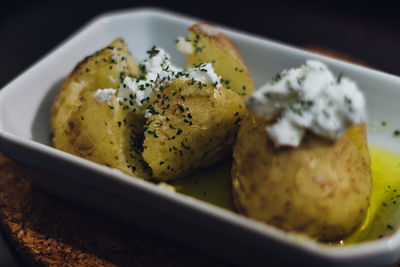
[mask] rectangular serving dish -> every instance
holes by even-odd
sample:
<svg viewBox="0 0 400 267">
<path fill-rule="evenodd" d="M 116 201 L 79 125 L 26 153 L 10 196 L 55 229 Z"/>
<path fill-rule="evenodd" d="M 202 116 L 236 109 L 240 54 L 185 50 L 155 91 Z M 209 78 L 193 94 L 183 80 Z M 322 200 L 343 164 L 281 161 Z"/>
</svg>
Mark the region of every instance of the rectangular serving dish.
<svg viewBox="0 0 400 267">
<path fill-rule="evenodd" d="M 392 263 L 400 257 L 400 232 L 379 240 L 343 247 L 328 246 L 281 231 L 229 211 L 183 195 L 169 192 L 152 184 L 56 149 L 50 146 L 51 132 L 49 122 L 51 106 L 61 82 L 82 58 L 105 46 L 117 37 L 124 37 L 136 60 L 144 59 L 146 50 L 155 44 L 164 48 L 170 53 L 175 65 L 184 66 L 184 58 L 175 48 L 175 37 L 186 35 L 186 28 L 200 20 L 158 9 L 146 8 L 104 14 L 96 18 L 3 88 L 0 92 L 0 149 L 4 154 L 28 165 L 41 168 L 41 172 L 34 168 L 35 174 L 30 176 L 36 185 L 46 191 L 115 218 L 239 265 L 280 263 L 375 266 Z M 224 27 L 218 27 L 233 39 L 247 64 L 257 87 L 283 69 L 299 66 L 307 59 L 316 59 L 326 63 L 335 73 L 341 72 L 357 81 L 367 97 L 369 113 L 368 133 L 370 142 L 400 152 L 400 142 L 389 133 L 375 127 L 377 122 L 384 121 L 389 125 L 400 127 L 397 116 L 400 112 L 397 99 L 400 99 L 400 78 L 395 76 L 319 55 L 263 38 L 247 34 Z"/>
</svg>

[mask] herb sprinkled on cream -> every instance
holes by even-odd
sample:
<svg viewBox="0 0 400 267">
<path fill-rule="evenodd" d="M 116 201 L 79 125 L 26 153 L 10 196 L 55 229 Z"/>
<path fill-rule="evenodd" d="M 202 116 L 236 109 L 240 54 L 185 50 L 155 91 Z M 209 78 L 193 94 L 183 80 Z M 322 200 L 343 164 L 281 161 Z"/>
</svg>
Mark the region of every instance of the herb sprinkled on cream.
<svg viewBox="0 0 400 267">
<path fill-rule="evenodd" d="M 345 77 L 341 74 L 336 78 L 323 63 L 309 59 L 301 68 L 285 70 L 276 76 L 249 97 L 246 101 L 247 106 L 258 116 L 273 123 L 265 128 L 267 133 L 276 146 L 298 146 L 306 131 L 309 130 L 318 135 L 329 138 L 338 138 L 352 125 L 365 122 L 366 116 L 366 103 L 363 95 L 356 83 Z"/>
<path fill-rule="evenodd" d="M 146 59 L 139 64 L 140 75 L 136 78 L 125 77 L 118 91 L 118 97 L 121 98 L 130 109 L 136 112 L 143 112 L 146 118 L 155 113 L 146 105 L 149 101 L 153 92 L 162 90 L 163 86 L 175 79 L 190 80 L 194 82 L 205 83 L 211 83 L 218 88 L 222 85 L 219 83 L 220 77 L 216 75 L 211 64 L 209 63 L 204 63 L 187 70 L 184 70 L 173 65 L 171 62 L 169 54 L 162 49 L 154 46 L 147 52 L 148 56 Z"/>
</svg>

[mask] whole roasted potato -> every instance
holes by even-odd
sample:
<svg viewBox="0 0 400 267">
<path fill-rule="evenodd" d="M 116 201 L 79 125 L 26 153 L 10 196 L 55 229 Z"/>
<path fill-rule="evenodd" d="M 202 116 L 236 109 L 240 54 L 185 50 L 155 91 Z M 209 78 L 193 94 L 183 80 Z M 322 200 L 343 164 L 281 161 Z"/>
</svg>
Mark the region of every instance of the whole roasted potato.
<svg viewBox="0 0 400 267">
<path fill-rule="evenodd" d="M 254 90 L 253 82 L 250 74 L 244 61 L 232 40 L 219 30 L 208 24 L 200 23 L 194 25 L 188 29 L 189 35 L 186 39 L 178 39 L 178 49 L 185 54 L 188 68 L 207 62 L 211 63 L 215 71 L 221 78 L 221 82 L 224 87 L 233 91 L 245 98 L 251 94 Z"/>
<path fill-rule="evenodd" d="M 262 119 L 257 117 L 250 113 L 244 120 L 235 145 L 233 155 L 234 160 L 232 171 L 234 200 L 238 211 L 252 218 L 288 231 L 292 231 L 305 234 L 313 238 L 329 241 L 339 240 L 352 232 L 362 221 L 367 211 L 371 186 L 370 161 L 367 146 L 365 125 L 353 126 L 340 138 L 334 141 L 330 140 L 308 133 L 300 146 L 296 148 L 276 148 L 265 132 L 265 128 L 268 124 Z"/>
<path fill-rule="evenodd" d="M 222 87 L 217 88 L 210 83 L 194 83 L 189 80 L 176 79 L 154 95 L 151 100 L 152 114 L 145 123 L 143 150 L 142 156 L 152 170 L 153 177 L 162 180 L 169 180 L 181 178 L 197 169 L 208 166 L 231 154 L 232 148 L 239 126 L 241 119 L 246 112 L 245 103 L 239 95 Z"/>
</svg>

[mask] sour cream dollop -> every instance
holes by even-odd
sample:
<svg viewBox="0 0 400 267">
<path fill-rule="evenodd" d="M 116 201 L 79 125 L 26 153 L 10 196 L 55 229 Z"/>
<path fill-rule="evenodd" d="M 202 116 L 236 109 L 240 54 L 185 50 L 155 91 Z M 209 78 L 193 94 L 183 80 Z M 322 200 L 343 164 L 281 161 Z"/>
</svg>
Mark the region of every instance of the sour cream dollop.
<svg viewBox="0 0 400 267">
<path fill-rule="evenodd" d="M 341 75 L 335 77 L 325 64 L 314 60 L 309 60 L 301 67 L 283 71 L 264 85 L 250 96 L 246 101 L 247 106 L 258 116 L 272 122 L 272 124 L 266 127 L 266 132 L 276 146 L 291 146 L 295 147 L 299 145 L 306 131 L 309 130 L 318 135 L 333 139 L 339 138 L 351 125 L 364 123 L 366 119 L 366 102 L 364 96 L 355 82 Z"/>
<path fill-rule="evenodd" d="M 139 66 L 140 74 L 137 78 L 125 77 L 118 89 L 117 96 L 129 109 L 135 112 L 143 113 L 146 118 L 152 115 L 151 110 L 146 110 L 147 108 L 146 104 L 150 99 L 154 91 L 159 91 L 161 87 L 177 78 L 184 80 L 191 80 L 195 82 L 207 83 L 211 83 L 217 88 L 221 87 L 220 78 L 214 71 L 213 66 L 209 63 L 204 63 L 186 70 L 180 68 L 173 65 L 171 61 L 170 56 L 164 49 L 153 46 L 147 53 L 147 58 L 140 62 Z M 103 92 L 100 90 L 110 90 L 108 89 L 99 89 L 96 94 L 103 95 L 108 94 L 108 92 Z"/>
</svg>

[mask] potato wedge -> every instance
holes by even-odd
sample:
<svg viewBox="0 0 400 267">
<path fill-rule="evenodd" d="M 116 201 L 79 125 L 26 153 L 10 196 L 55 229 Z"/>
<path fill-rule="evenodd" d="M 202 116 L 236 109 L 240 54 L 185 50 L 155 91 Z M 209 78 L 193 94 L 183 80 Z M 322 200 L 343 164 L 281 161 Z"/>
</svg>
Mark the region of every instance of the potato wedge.
<svg viewBox="0 0 400 267">
<path fill-rule="evenodd" d="M 105 48 L 96 52 L 92 55 L 88 56 L 79 63 L 65 80 L 62 85 L 53 104 L 51 115 L 51 126 L 55 137 L 64 131 L 68 117 L 74 108 L 80 105 L 80 97 L 84 91 L 95 91 L 100 88 L 117 88 L 126 75 L 131 75 L 135 76 L 138 72 L 138 67 L 137 63 L 132 57 L 125 43 L 122 39 L 117 39 Z M 53 144 L 57 147 L 57 143 Z"/>
<path fill-rule="evenodd" d="M 231 39 L 211 25 L 205 24 L 196 24 L 188 29 L 189 35 L 185 42 L 190 42 L 192 49 L 179 49 L 185 53 L 188 68 L 207 62 L 211 63 L 217 75 L 221 76 L 221 82 L 224 87 L 237 93 L 244 98 L 250 95 L 254 90 L 253 81 L 245 63 L 236 47 Z M 178 41 L 178 48 L 181 46 Z"/>
<path fill-rule="evenodd" d="M 143 139 L 142 132 L 142 122 L 133 113 L 127 112 L 115 97 L 107 102 L 102 103 L 98 103 L 91 91 L 86 91 L 81 95 L 80 100 L 81 104 L 73 109 L 67 119 L 64 132 L 54 137 L 54 143 L 56 143 L 58 149 L 71 153 L 109 167 L 118 169 L 128 174 L 141 178 L 150 178 L 147 166 L 143 161 L 141 157 L 141 143 Z"/>
<path fill-rule="evenodd" d="M 233 154 L 234 160 L 232 172 L 234 200 L 238 211 L 250 217 L 285 230 L 298 232 L 320 240 L 331 241 L 338 240 L 350 234 L 363 220 L 368 207 L 371 182 L 370 160 L 367 146 L 365 125 L 353 126 L 340 138 L 335 141 L 331 141 L 308 133 L 300 147 L 296 148 L 275 148 L 265 131 L 267 124 L 263 119 L 258 118 L 251 114 L 245 118 L 239 131 Z"/>
<path fill-rule="evenodd" d="M 199 84 L 179 79 L 175 79 L 172 83 L 165 86 L 162 91 L 155 92 L 150 102 L 154 113 L 146 120 L 144 133 L 145 137 L 142 156 L 152 170 L 153 177 L 162 180 L 169 180 L 181 178 L 197 169 L 208 166 L 230 155 L 242 116 L 247 112 L 242 98 L 235 93 L 222 87 L 218 88 L 208 83 Z"/>
<path fill-rule="evenodd" d="M 117 88 L 125 76 L 135 76 L 138 72 L 138 67 L 122 39 L 117 39 L 105 48 L 87 57 L 76 66 L 74 70 L 66 79 L 62 85 L 53 105 L 51 116 L 51 122 L 53 134 L 53 144 L 57 148 L 107 166 L 118 169 L 126 173 L 142 178 L 149 178 L 149 172 L 141 157 L 141 144 L 143 140 L 142 127 L 144 119 L 127 112 L 115 97 L 103 103 L 99 103 L 94 97 L 94 93 L 97 89 L 108 88 Z"/>
</svg>

